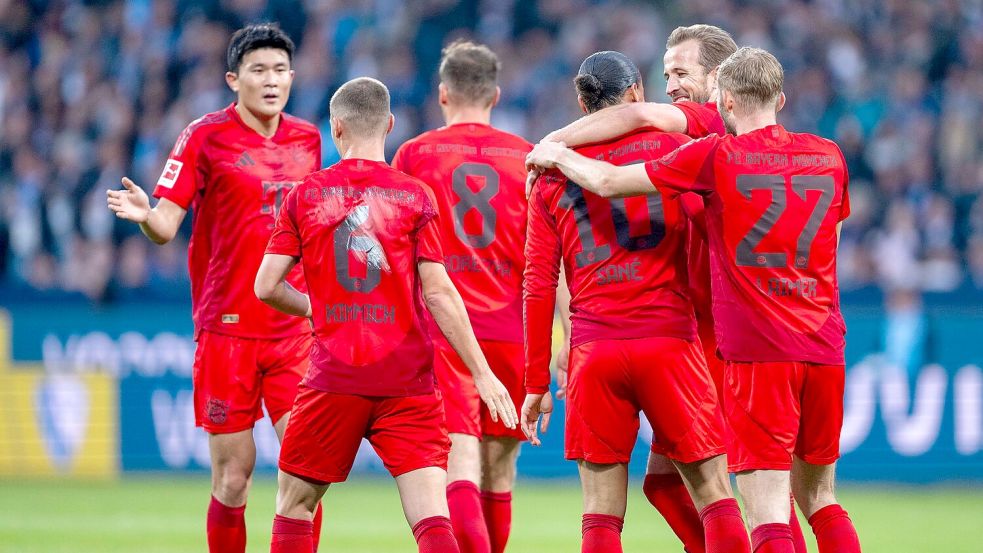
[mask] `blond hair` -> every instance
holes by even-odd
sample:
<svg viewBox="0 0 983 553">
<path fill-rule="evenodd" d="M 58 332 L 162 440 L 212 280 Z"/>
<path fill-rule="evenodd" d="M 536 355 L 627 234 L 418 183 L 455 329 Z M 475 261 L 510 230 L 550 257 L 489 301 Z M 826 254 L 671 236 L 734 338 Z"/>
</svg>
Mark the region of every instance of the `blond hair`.
<svg viewBox="0 0 983 553">
<path fill-rule="evenodd" d="M 777 102 L 783 88 L 783 69 L 779 61 L 770 53 L 760 48 L 742 47 L 720 64 L 717 76 L 717 86 L 722 91 L 727 91 L 734 95 L 737 102 L 747 108 L 760 108 L 772 106 Z"/>
<path fill-rule="evenodd" d="M 347 82 L 340 87 L 331 98 L 329 106 L 330 116 L 339 119 L 345 124 L 345 128 L 353 135 L 364 138 L 372 137 L 380 134 L 384 134 L 388 124 L 390 113 L 390 96 L 387 87 L 380 81 L 366 77 L 360 77 Z"/>
<path fill-rule="evenodd" d="M 440 80 L 447 86 L 449 94 L 457 101 L 465 104 L 487 106 L 493 102 L 496 96 L 497 78 L 500 65 L 497 55 L 484 45 L 462 40 L 457 40 L 443 49 L 439 72 Z"/>
<path fill-rule="evenodd" d="M 667 39 L 666 48 L 667 50 L 689 40 L 696 40 L 699 44 L 699 63 L 708 73 L 717 67 L 729 56 L 737 50 L 737 45 L 729 33 L 719 27 L 703 24 L 698 24 L 685 27 L 681 26 L 674 29 Z"/>
</svg>

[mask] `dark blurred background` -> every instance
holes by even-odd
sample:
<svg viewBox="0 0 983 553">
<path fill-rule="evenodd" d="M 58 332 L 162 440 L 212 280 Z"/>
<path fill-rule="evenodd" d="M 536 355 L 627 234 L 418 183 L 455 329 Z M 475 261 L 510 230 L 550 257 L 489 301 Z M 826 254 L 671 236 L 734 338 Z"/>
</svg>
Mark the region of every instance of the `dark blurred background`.
<svg viewBox="0 0 983 553">
<path fill-rule="evenodd" d="M 785 66 L 788 103 L 780 118 L 791 130 L 816 133 L 838 141 L 850 165 L 853 214 L 844 227 L 839 270 L 845 301 L 888 305 L 901 309 L 927 302 L 978 302 L 983 296 L 983 159 L 981 152 L 983 102 L 983 8 L 978 1 L 793 0 L 650 2 L 563 0 L 327 0 L 0 1 L 0 274 L 3 303 L 76 297 L 99 303 L 133 299 L 188 299 L 184 237 L 164 247 L 154 247 L 131 225 L 117 222 L 105 207 L 104 192 L 127 174 L 150 190 L 179 131 L 194 118 L 227 105 L 234 98 L 224 83 L 224 54 L 231 31 L 247 22 L 278 21 L 298 44 L 290 112 L 327 128 L 327 101 L 337 85 L 354 76 L 376 76 L 390 87 L 398 124 L 389 142 L 390 154 L 405 139 L 442 124 L 435 96 L 440 47 L 460 35 L 490 44 L 503 61 L 501 106 L 495 111 L 494 124 L 534 141 L 579 115 L 571 80 L 581 60 L 595 50 L 618 49 L 632 57 L 644 72 L 649 100 L 665 100 L 662 60 L 666 35 L 674 26 L 706 21 L 731 31 L 739 45 L 758 45 L 775 53 Z M 327 139 L 323 163 L 330 164 L 338 157 Z"/>
</svg>

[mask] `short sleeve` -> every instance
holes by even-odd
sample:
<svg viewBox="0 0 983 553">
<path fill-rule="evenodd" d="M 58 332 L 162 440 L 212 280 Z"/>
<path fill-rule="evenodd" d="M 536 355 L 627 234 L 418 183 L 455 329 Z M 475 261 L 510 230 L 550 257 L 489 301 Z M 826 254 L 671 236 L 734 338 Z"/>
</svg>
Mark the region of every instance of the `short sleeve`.
<svg viewBox="0 0 983 553">
<path fill-rule="evenodd" d="M 694 139 L 704 137 L 712 134 L 723 135 L 726 131 L 722 119 L 714 105 L 710 104 L 702 104 L 691 101 L 682 101 L 671 104 L 683 112 L 687 122 L 686 134 Z"/>
<path fill-rule="evenodd" d="M 189 209 L 196 194 L 204 185 L 200 167 L 198 161 L 201 148 L 201 140 L 200 133 L 196 133 L 194 129 L 199 128 L 198 121 L 191 124 L 182 132 L 171 151 L 153 192 L 154 197 L 167 199 L 185 209 Z"/>
<path fill-rule="evenodd" d="M 436 201 L 432 192 L 428 187 L 422 186 L 425 193 L 421 219 L 422 225 L 417 232 L 417 241 L 416 256 L 418 262 L 424 260 L 443 263 L 443 254 L 437 217 Z"/>
<path fill-rule="evenodd" d="M 265 253 L 270 254 L 287 255 L 297 258 L 301 257 L 301 238 L 298 226 L 296 222 L 298 190 L 301 186 L 295 186 L 287 195 L 277 217 L 275 225 Z"/>
<path fill-rule="evenodd" d="M 659 159 L 650 161 L 645 164 L 646 173 L 653 184 L 668 197 L 672 198 L 688 192 L 694 192 L 698 194 L 707 194 L 714 189 L 714 180 L 713 161 L 720 139 L 718 135 L 710 135 L 701 139 L 687 143 Z"/>
</svg>

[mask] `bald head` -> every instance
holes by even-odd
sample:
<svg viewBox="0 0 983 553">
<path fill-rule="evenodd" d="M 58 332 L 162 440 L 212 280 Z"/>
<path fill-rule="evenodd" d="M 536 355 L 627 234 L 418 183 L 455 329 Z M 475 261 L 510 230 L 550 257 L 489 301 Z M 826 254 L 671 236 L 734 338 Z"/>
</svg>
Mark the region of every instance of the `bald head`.
<svg viewBox="0 0 983 553">
<path fill-rule="evenodd" d="M 381 81 L 367 77 L 360 77 L 347 82 L 340 87 L 331 98 L 329 109 L 332 120 L 336 119 L 341 123 L 345 133 L 352 138 L 361 139 L 384 137 L 388 130 L 391 115 L 389 90 Z"/>
</svg>

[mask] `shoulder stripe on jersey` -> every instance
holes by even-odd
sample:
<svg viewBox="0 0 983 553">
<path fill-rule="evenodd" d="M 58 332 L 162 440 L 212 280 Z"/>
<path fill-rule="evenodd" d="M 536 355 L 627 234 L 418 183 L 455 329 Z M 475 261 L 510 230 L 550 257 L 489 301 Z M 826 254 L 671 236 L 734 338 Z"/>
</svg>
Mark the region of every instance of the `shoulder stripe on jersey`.
<svg viewBox="0 0 983 553">
<path fill-rule="evenodd" d="M 174 156 L 181 156 L 189 140 L 196 130 L 202 127 L 209 125 L 220 124 L 226 122 L 231 118 L 223 111 L 207 114 L 195 120 L 186 127 L 179 137 L 174 148 Z"/>
</svg>

